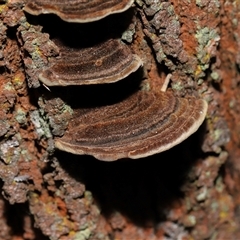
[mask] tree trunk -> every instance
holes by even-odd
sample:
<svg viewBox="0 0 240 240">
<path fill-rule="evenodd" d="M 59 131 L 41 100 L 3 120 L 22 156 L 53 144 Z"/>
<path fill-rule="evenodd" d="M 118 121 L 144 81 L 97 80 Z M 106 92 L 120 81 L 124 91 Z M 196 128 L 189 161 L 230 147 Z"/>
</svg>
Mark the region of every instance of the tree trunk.
<svg viewBox="0 0 240 240">
<path fill-rule="evenodd" d="M 24 0 L 1 0 L 0 5 L 0 175 L 1 180 L 0 215 L 1 228 L 0 239 L 124 239 L 128 240 L 147 239 L 239 239 L 240 189 L 240 147 L 240 86 L 240 6 L 238 1 L 210 0 L 182 1 L 170 0 L 163 1 L 145 0 L 137 0 L 130 9 L 122 13 L 114 14 L 94 23 L 66 23 L 56 16 L 48 15 L 33 16 L 22 10 L 25 4 Z M 74 108 L 83 105 L 93 104 L 91 100 L 97 96 L 105 103 L 112 100 L 111 98 L 121 99 L 140 86 L 151 91 L 161 88 L 169 73 L 171 77 L 167 91 L 172 91 L 176 97 L 205 99 L 208 103 L 208 111 L 205 121 L 197 132 L 181 143 L 165 152 L 141 159 L 123 159 L 112 162 L 104 162 L 90 156 L 69 154 L 55 149 L 54 140 L 65 133 Z M 102 86 L 48 87 L 39 82 L 39 73 L 59 57 L 59 49 L 54 42 L 54 38 L 62 38 L 66 44 L 72 44 L 78 49 L 113 38 L 120 38 L 136 54 L 142 59 L 143 67 L 122 81 Z"/>
</svg>

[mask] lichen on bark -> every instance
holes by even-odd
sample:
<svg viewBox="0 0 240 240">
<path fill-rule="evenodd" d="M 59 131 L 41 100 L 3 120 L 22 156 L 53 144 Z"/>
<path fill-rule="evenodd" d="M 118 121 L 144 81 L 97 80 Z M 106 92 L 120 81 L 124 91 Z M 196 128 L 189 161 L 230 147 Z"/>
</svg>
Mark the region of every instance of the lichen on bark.
<svg viewBox="0 0 240 240">
<path fill-rule="evenodd" d="M 101 23 L 82 25 L 62 23 L 58 18 L 51 16 L 32 17 L 23 11 L 25 1 L 21 0 L 0 1 L 0 164 L 1 192 L 0 203 L 1 239 L 77 239 L 236 239 L 240 237 L 239 224 L 239 134 L 239 97 L 240 33 L 239 5 L 238 1 L 183 1 L 167 0 L 163 1 L 137 0 L 129 11 L 103 19 Z M 51 59 L 59 57 L 59 50 L 52 40 L 58 33 L 59 28 L 54 29 L 52 22 L 64 27 L 62 37 L 69 30 L 68 41 L 81 40 L 83 45 L 88 43 L 88 37 L 92 41 L 105 39 L 109 36 L 120 37 L 142 59 L 144 66 L 141 73 L 133 76 L 142 80 L 142 88 L 151 89 L 160 88 L 167 74 L 172 73 L 169 89 L 177 96 L 194 96 L 204 98 L 210 105 L 205 123 L 196 134 L 178 146 L 164 153 L 138 160 L 124 160 L 114 163 L 102 163 L 90 157 L 72 155 L 55 151 L 54 144 L 54 137 L 63 135 L 72 114 L 72 108 L 77 104 L 85 104 L 84 99 L 77 93 L 85 90 L 72 89 L 64 90 L 60 88 L 46 89 L 38 80 L 39 71 L 48 65 Z M 124 92 L 129 90 L 133 81 L 130 81 L 118 90 Z M 16 209 L 18 223 L 10 216 Z M 97 93 L 105 89 L 100 87 L 93 90 Z M 81 29 L 81 36 L 75 33 Z M 107 27 L 101 29 L 101 24 Z"/>
</svg>

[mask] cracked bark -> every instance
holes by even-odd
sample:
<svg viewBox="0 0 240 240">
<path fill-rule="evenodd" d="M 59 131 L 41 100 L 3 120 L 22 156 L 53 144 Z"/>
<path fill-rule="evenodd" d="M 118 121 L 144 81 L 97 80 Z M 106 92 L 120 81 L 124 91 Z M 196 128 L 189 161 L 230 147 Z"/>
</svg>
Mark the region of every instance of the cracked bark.
<svg viewBox="0 0 240 240">
<path fill-rule="evenodd" d="M 209 0 L 203 1 L 136 1 L 134 7 L 125 13 L 114 15 L 95 23 L 79 26 L 75 24 L 71 26 L 52 16 L 33 17 L 24 13 L 22 9 L 24 1 L 0 1 L 0 5 L 0 167 L 1 189 L 0 208 L 1 233 L 0 239 L 181 239 L 240 239 L 239 224 L 239 194 L 240 168 L 239 164 L 240 150 L 239 124 L 240 114 L 239 104 L 240 100 L 239 76 L 240 56 L 240 7 L 238 1 Z M 48 64 L 49 59 L 58 56 L 58 49 L 51 39 L 59 35 L 68 41 L 81 39 L 83 46 L 96 36 L 99 41 L 115 36 L 120 37 L 140 56 L 144 63 L 143 71 L 134 75 L 133 79 L 140 79 L 144 88 L 161 88 L 167 74 L 172 73 L 169 89 L 177 96 L 196 96 L 206 99 L 210 105 L 205 123 L 199 131 L 181 144 L 166 152 L 138 160 L 123 160 L 111 163 L 100 162 L 90 157 L 80 156 L 54 151 L 53 138 L 64 133 L 76 99 L 86 100 L 78 92 L 88 90 L 54 88 L 49 91 L 40 84 L 37 77 L 40 70 Z M 125 93 L 135 87 L 135 82 L 123 82 L 118 92 Z M 103 87 L 91 88 L 94 94 L 109 92 L 109 97 L 116 97 Z M 69 100 L 68 92 L 75 93 L 76 98 Z M 75 34 L 78 30 L 85 33 L 80 36 Z"/>
</svg>

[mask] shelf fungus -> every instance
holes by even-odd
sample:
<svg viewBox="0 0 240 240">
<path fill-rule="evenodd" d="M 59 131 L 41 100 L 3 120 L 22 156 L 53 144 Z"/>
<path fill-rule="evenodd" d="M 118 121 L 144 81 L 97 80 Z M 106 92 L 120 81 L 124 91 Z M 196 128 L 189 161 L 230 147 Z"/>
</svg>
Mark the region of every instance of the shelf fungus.
<svg viewBox="0 0 240 240">
<path fill-rule="evenodd" d="M 132 0 L 87 0 L 89 1 L 76 0 L 28 0 L 24 10 L 29 13 L 33 15 L 45 14 L 52 13 L 57 15 L 63 20 L 68 22 L 72 22 L 83 23 L 96 21 L 101 19 L 111 14 L 120 13 L 125 11 L 131 7 L 134 1 Z"/>
<path fill-rule="evenodd" d="M 80 155 L 84 154 L 91 155 L 100 160 L 108 161 L 112 161 L 123 158 L 131 158 L 133 159 L 145 157 L 167 150 L 180 143 L 187 138 L 197 130 L 204 120 L 207 110 L 207 104 L 204 100 L 192 98 L 180 98 L 176 97 L 170 92 L 154 92 L 138 91 L 121 102 L 111 105 L 94 108 L 79 109 L 75 110 L 73 118 L 70 122 L 68 128 L 63 137 L 55 139 L 55 146 L 61 150 Z"/>
<path fill-rule="evenodd" d="M 82 85 L 99 84 L 116 82 L 126 77 L 137 70 L 142 65 L 142 61 L 137 55 L 133 54 L 129 48 L 118 39 L 112 39 L 92 47 L 80 49 L 71 48 L 61 45 L 60 46 L 60 56 L 58 59 L 54 59 L 50 66 L 39 74 L 39 80 L 48 86 Z"/>
</svg>

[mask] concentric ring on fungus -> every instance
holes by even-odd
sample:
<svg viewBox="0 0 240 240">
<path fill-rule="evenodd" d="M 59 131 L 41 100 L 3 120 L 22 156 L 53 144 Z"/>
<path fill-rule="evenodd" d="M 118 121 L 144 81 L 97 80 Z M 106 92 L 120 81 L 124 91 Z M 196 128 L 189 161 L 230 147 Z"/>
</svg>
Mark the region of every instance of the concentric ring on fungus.
<svg viewBox="0 0 240 240">
<path fill-rule="evenodd" d="M 112 39 L 92 47 L 80 49 L 70 48 L 58 43 L 60 50 L 60 56 L 58 59 L 54 59 L 50 66 L 39 74 L 39 80 L 48 86 L 56 86 L 79 85 L 99 84 L 116 82 L 126 77 L 137 70 L 142 65 L 142 61 L 137 55 L 133 54 L 129 48 L 118 39 Z"/>
<path fill-rule="evenodd" d="M 177 98 L 170 92 L 153 92 L 139 91 L 128 98 L 121 102 L 112 105 L 95 108 L 75 110 L 73 118 L 70 122 L 68 128 L 63 137 L 55 139 L 55 146 L 61 150 L 80 155 L 84 154 L 91 155 L 100 160 L 109 161 L 113 161 L 122 158 L 133 158 L 133 159 L 145 157 L 167 150 L 178 144 L 187 138 L 198 129 L 204 120 L 207 110 L 207 101 L 193 98 Z"/>
<path fill-rule="evenodd" d="M 85 23 L 99 20 L 111 14 L 123 12 L 130 8 L 135 0 L 88 0 L 86 1 L 78 0 L 28 0 L 24 10 L 32 15 L 36 15 L 52 13 L 57 15 L 65 21 L 70 22 Z"/>
</svg>

